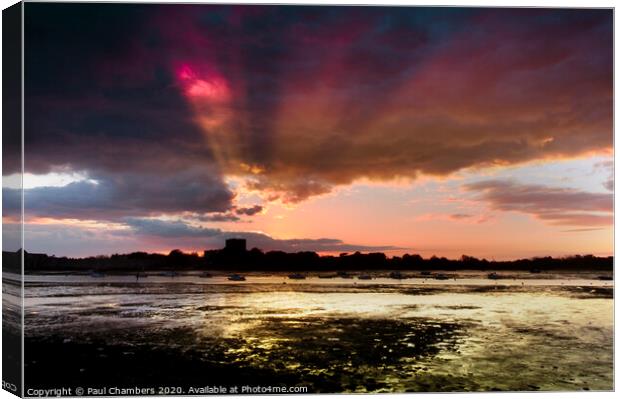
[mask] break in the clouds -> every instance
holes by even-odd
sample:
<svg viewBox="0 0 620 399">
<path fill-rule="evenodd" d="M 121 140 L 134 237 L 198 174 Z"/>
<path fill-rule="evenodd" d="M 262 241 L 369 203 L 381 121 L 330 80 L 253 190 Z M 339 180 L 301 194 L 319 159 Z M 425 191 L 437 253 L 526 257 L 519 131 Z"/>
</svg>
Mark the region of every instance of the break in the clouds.
<svg viewBox="0 0 620 399">
<path fill-rule="evenodd" d="M 609 160 L 605 161 L 599 162 L 594 165 L 594 173 L 600 170 L 605 171 L 608 175 L 607 179 L 603 183 L 603 187 L 609 191 L 614 191 L 614 164 L 613 160 Z"/>
<path fill-rule="evenodd" d="M 584 226 L 610 226 L 613 222 L 613 194 L 607 193 L 593 193 L 572 189 L 530 184 L 520 184 L 514 181 L 489 180 L 464 185 L 465 190 L 477 193 L 477 198 L 488 203 L 493 210 L 519 212 L 531 215 L 545 222 L 555 225 Z"/>
<path fill-rule="evenodd" d="M 61 171 L 91 178 L 57 187 L 35 187 L 25 191 L 27 212 L 38 217 L 116 221 L 131 218 L 192 216 L 196 221 L 224 223 L 261 218 L 270 203 L 299 204 L 359 181 L 387 182 L 433 176 L 445 177 L 466 168 L 475 169 L 612 152 L 613 12 L 600 9 L 495 9 L 473 8 L 264 6 L 116 4 L 59 4 L 29 3 L 25 5 L 25 148 L 26 172 L 39 175 Z M 559 212 L 535 213 L 533 207 L 526 211 L 554 224 L 601 224 L 610 216 Z M 5 142 L 4 175 L 13 174 L 20 142 Z M 7 187 L 3 192 L 6 203 L 15 205 L 17 192 Z M 453 220 L 467 221 L 474 218 L 452 215 Z M 495 209 L 512 208 L 504 202 L 498 202 Z M 259 197 L 243 202 L 238 199 L 253 195 Z M 573 196 L 572 192 L 561 192 L 556 197 Z M 241 182 L 232 188 L 230 179 Z"/>
</svg>

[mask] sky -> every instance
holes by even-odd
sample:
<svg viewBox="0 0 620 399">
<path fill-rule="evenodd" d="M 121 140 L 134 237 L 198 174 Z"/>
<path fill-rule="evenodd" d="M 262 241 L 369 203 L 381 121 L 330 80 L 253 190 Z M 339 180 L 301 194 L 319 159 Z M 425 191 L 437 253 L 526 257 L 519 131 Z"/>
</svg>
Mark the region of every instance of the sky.
<svg viewBox="0 0 620 399">
<path fill-rule="evenodd" d="M 474 8 L 69 4 L 25 4 L 25 244 L 26 251 L 68 256 L 84 256 L 141 251 L 166 253 L 175 248 L 196 252 L 222 247 L 226 238 L 241 237 L 262 250 L 315 251 L 326 254 L 356 251 L 455 257 L 465 254 L 494 260 L 578 254 L 612 255 L 613 249 L 613 16 L 611 10 Z M 5 232 L 19 228 L 18 141 L 3 144 L 3 220 Z M 5 240 L 5 250 L 20 246 Z"/>
</svg>

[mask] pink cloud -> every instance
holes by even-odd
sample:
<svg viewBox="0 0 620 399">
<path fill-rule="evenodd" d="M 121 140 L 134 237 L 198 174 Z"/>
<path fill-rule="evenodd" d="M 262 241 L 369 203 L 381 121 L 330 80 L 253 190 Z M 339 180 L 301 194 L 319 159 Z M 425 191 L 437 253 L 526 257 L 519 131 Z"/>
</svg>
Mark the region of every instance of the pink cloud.
<svg viewBox="0 0 620 399">
<path fill-rule="evenodd" d="M 562 188 L 531 184 L 522 184 L 512 181 L 490 180 L 464 185 L 465 190 L 476 193 L 478 200 L 488 203 L 491 209 L 498 211 L 512 211 L 528 214 L 548 223 L 554 225 L 587 226 L 604 226 L 613 224 L 613 194 L 607 193 L 593 193 L 567 188 Z"/>
</svg>

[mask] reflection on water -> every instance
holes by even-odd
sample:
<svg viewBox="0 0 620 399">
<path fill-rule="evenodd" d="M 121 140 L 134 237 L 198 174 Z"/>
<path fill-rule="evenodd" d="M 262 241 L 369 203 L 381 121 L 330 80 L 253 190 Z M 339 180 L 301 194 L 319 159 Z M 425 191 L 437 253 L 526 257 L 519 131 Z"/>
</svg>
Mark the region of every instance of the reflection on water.
<svg viewBox="0 0 620 399">
<path fill-rule="evenodd" d="M 149 378 L 176 378 L 175 382 L 208 382 L 209 378 L 226 379 L 228 367 L 238 371 L 237 376 L 259 376 L 262 383 L 307 385 L 311 392 L 523 390 L 612 390 L 613 282 L 595 280 L 591 276 L 491 281 L 476 275 L 454 281 L 373 279 L 369 281 L 311 279 L 293 282 L 282 276 L 250 276 L 245 283 L 233 283 L 193 276 L 149 277 L 136 283 L 135 276 L 111 276 L 96 279 L 85 276 L 27 276 L 26 329 L 27 340 L 41 350 L 26 355 L 31 385 L 44 385 L 47 375 L 53 375 L 51 358 L 57 350 L 85 364 L 76 377 L 96 382 L 104 378 L 93 363 L 103 355 L 110 362 L 127 352 Z M 118 374 L 128 384 L 141 384 L 140 376 Z M 159 363 L 174 360 L 178 368 L 169 370 Z M 69 371 L 63 377 L 72 378 Z"/>
</svg>

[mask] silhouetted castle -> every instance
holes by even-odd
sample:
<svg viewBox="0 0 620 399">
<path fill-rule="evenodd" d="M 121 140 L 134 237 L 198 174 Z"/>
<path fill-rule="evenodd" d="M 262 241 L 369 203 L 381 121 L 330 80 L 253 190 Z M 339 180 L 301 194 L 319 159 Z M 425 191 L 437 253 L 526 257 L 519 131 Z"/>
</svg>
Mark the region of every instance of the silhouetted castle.
<svg viewBox="0 0 620 399">
<path fill-rule="evenodd" d="M 225 247 L 224 250 L 232 254 L 238 253 L 236 254 L 245 253 L 247 250 L 247 244 L 246 239 L 236 238 L 229 238 L 231 239 L 226 239 L 225 243 Z"/>
</svg>

